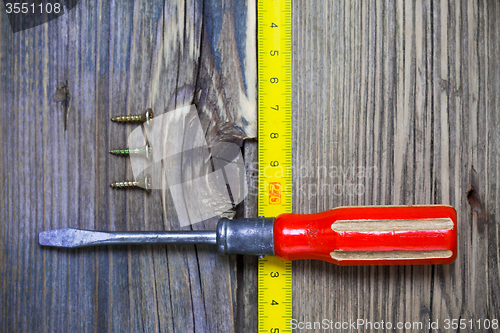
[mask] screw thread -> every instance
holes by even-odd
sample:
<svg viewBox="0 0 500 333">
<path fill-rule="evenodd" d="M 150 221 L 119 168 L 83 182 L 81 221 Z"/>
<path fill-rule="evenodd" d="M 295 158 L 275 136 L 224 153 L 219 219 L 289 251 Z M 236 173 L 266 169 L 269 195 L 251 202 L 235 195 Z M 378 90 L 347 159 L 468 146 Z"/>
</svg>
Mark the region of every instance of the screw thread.
<svg viewBox="0 0 500 333">
<path fill-rule="evenodd" d="M 130 150 L 128 148 L 126 149 L 115 149 L 110 151 L 111 154 L 122 156 L 126 156 L 130 154 Z"/>
<path fill-rule="evenodd" d="M 151 108 L 148 108 L 143 114 L 135 115 L 122 115 L 116 116 L 111 118 L 112 121 L 122 123 L 147 122 L 145 123 L 148 123 L 153 117 L 153 112 Z"/>
<path fill-rule="evenodd" d="M 125 123 L 130 122 L 144 122 L 143 116 L 141 115 L 121 115 L 119 116 L 118 116 L 111 118 L 112 121 Z"/>
<path fill-rule="evenodd" d="M 144 178 L 134 181 L 124 181 L 114 182 L 110 183 L 110 187 L 115 188 L 121 189 L 132 188 L 141 188 L 149 192 L 151 189 L 151 177 L 148 173 Z"/>
<path fill-rule="evenodd" d="M 143 156 L 147 159 L 150 160 L 152 157 L 152 149 L 151 144 L 147 141 L 144 147 L 138 148 L 126 148 L 116 149 L 110 150 L 110 153 L 116 155 L 123 156 L 136 155 Z"/>
<path fill-rule="evenodd" d="M 109 185 L 113 188 L 133 188 L 137 187 L 137 182 L 133 181 L 122 181 L 118 182 L 113 182 Z"/>
</svg>

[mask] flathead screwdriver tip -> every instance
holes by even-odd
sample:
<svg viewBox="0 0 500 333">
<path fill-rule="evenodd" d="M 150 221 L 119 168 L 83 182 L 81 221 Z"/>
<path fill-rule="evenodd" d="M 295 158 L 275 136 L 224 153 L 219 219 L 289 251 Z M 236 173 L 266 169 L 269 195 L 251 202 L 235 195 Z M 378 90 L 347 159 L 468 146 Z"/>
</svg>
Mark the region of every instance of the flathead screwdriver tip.
<svg viewBox="0 0 500 333">
<path fill-rule="evenodd" d="M 111 238 L 109 234 L 105 232 L 68 228 L 63 229 L 58 229 L 39 232 L 38 242 L 42 246 L 59 247 L 70 248 L 74 248 L 93 245 Z"/>
</svg>

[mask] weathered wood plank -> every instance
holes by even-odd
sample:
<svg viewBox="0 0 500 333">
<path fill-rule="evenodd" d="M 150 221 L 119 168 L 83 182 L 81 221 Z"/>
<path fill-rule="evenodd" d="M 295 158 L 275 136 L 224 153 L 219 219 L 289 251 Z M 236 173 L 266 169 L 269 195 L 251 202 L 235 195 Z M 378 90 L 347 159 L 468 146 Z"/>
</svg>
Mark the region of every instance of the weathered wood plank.
<svg viewBox="0 0 500 333">
<path fill-rule="evenodd" d="M 341 205 L 390 204 L 451 204 L 457 209 L 459 221 L 459 257 L 452 266 L 339 268 L 312 261 L 294 263 L 294 318 L 300 321 L 321 321 L 324 317 L 338 321 L 364 319 L 387 322 L 440 320 L 441 331 L 444 319 L 463 318 L 499 318 L 499 255 L 498 186 L 499 114 L 498 110 L 500 26 L 498 20 L 499 4 L 491 1 L 447 1 L 416 0 L 412 1 L 332 2 L 294 2 L 293 22 L 294 58 L 294 209 L 300 213 L 312 213 Z M 349 192 L 349 185 L 359 186 L 361 193 Z M 473 195 L 468 192 L 472 187 L 475 191 Z"/>
<path fill-rule="evenodd" d="M 13 34 L 4 14 L 0 20 L 0 103 L 3 120 L 0 126 L 2 176 L 0 246 L 0 330 L 28 332 L 103 331 L 236 332 L 237 282 L 235 257 L 221 257 L 206 247 L 116 247 L 100 249 L 64 250 L 43 249 L 38 246 L 36 236 L 39 231 L 55 228 L 74 227 L 103 230 L 153 230 L 178 229 L 179 225 L 170 192 L 111 191 L 108 182 L 132 178 L 129 161 L 108 155 L 109 149 L 126 146 L 128 134 L 136 127 L 110 123 L 110 116 L 142 112 L 146 107 L 153 107 L 156 116 L 196 101 L 210 144 L 220 138 L 239 143 L 256 133 L 256 106 L 255 1 L 237 1 L 221 5 L 214 1 L 81 1 L 70 13 L 39 27 Z M 192 227 L 196 229 L 215 228 L 213 220 Z"/>
<path fill-rule="evenodd" d="M 237 323 L 236 326 L 238 332 L 258 332 L 258 258 L 251 256 L 242 256 L 237 266 L 239 270 L 238 285 Z M 244 153 L 246 171 L 248 188 L 248 195 L 242 204 L 243 216 L 248 218 L 255 217 L 258 211 L 258 143 L 254 140 L 246 140 L 244 146 Z"/>
</svg>

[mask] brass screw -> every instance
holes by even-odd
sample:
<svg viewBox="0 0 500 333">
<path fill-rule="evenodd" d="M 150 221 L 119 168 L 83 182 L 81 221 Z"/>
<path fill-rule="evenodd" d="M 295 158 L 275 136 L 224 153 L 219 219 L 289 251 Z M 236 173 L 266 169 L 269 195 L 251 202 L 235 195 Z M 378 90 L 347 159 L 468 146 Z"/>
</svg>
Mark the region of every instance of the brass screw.
<svg viewBox="0 0 500 333">
<path fill-rule="evenodd" d="M 125 188 L 123 189 L 132 188 L 141 188 L 149 192 L 151 189 L 151 177 L 148 173 L 144 178 L 138 180 L 132 181 L 114 182 L 109 185 L 113 188 Z"/>
<path fill-rule="evenodd" d="M 145 112 L 139 115 L 122 115 L 114 117 L 111 118 L 112 121 L 124 123 L 131 122 L 140 122 L 144 123 L 149 124 L 150 120 L 153 119 L 153 110 L 149 107 Z"/>
<path fill-rule="evenodd" d="M 140 148 L 135 148 L 115 149 L 110 151 L 111 154 L 122 156 L 134 155 L 138 156 L 142 156 L 149 160 L 151 160 L 152 156 L 152 147 L 148 140 L 145 145 L 146 146 L 144 146 Z"/>
</svg>

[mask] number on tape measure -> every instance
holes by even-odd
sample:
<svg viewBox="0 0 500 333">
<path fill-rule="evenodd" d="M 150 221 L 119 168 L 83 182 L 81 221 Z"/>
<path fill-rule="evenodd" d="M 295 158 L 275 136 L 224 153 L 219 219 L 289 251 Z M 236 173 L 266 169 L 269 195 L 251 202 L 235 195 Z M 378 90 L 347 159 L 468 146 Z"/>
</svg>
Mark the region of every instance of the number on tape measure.
<svg viewBox="0 0 500 333">
<path fill-rule="evenodd" d="M 258 46 L 259 110 L 258 114 L 259 128 L 258 136 L 259 148 L 259 215 L 273 217 L 286 212 L 291 212 L 292 196 L 291 172 L 292 168 L 291 153 L 291 132 L 292 128 L 291 117 L 291 0 L 258 0 Z M 274 333 L 291 332 L 290 325 L 292 310 L 291 273 L 291 262 L 285 262 L 273 257 L 266 257 L 259 260 L 259 332 Z"/>
</svg>

